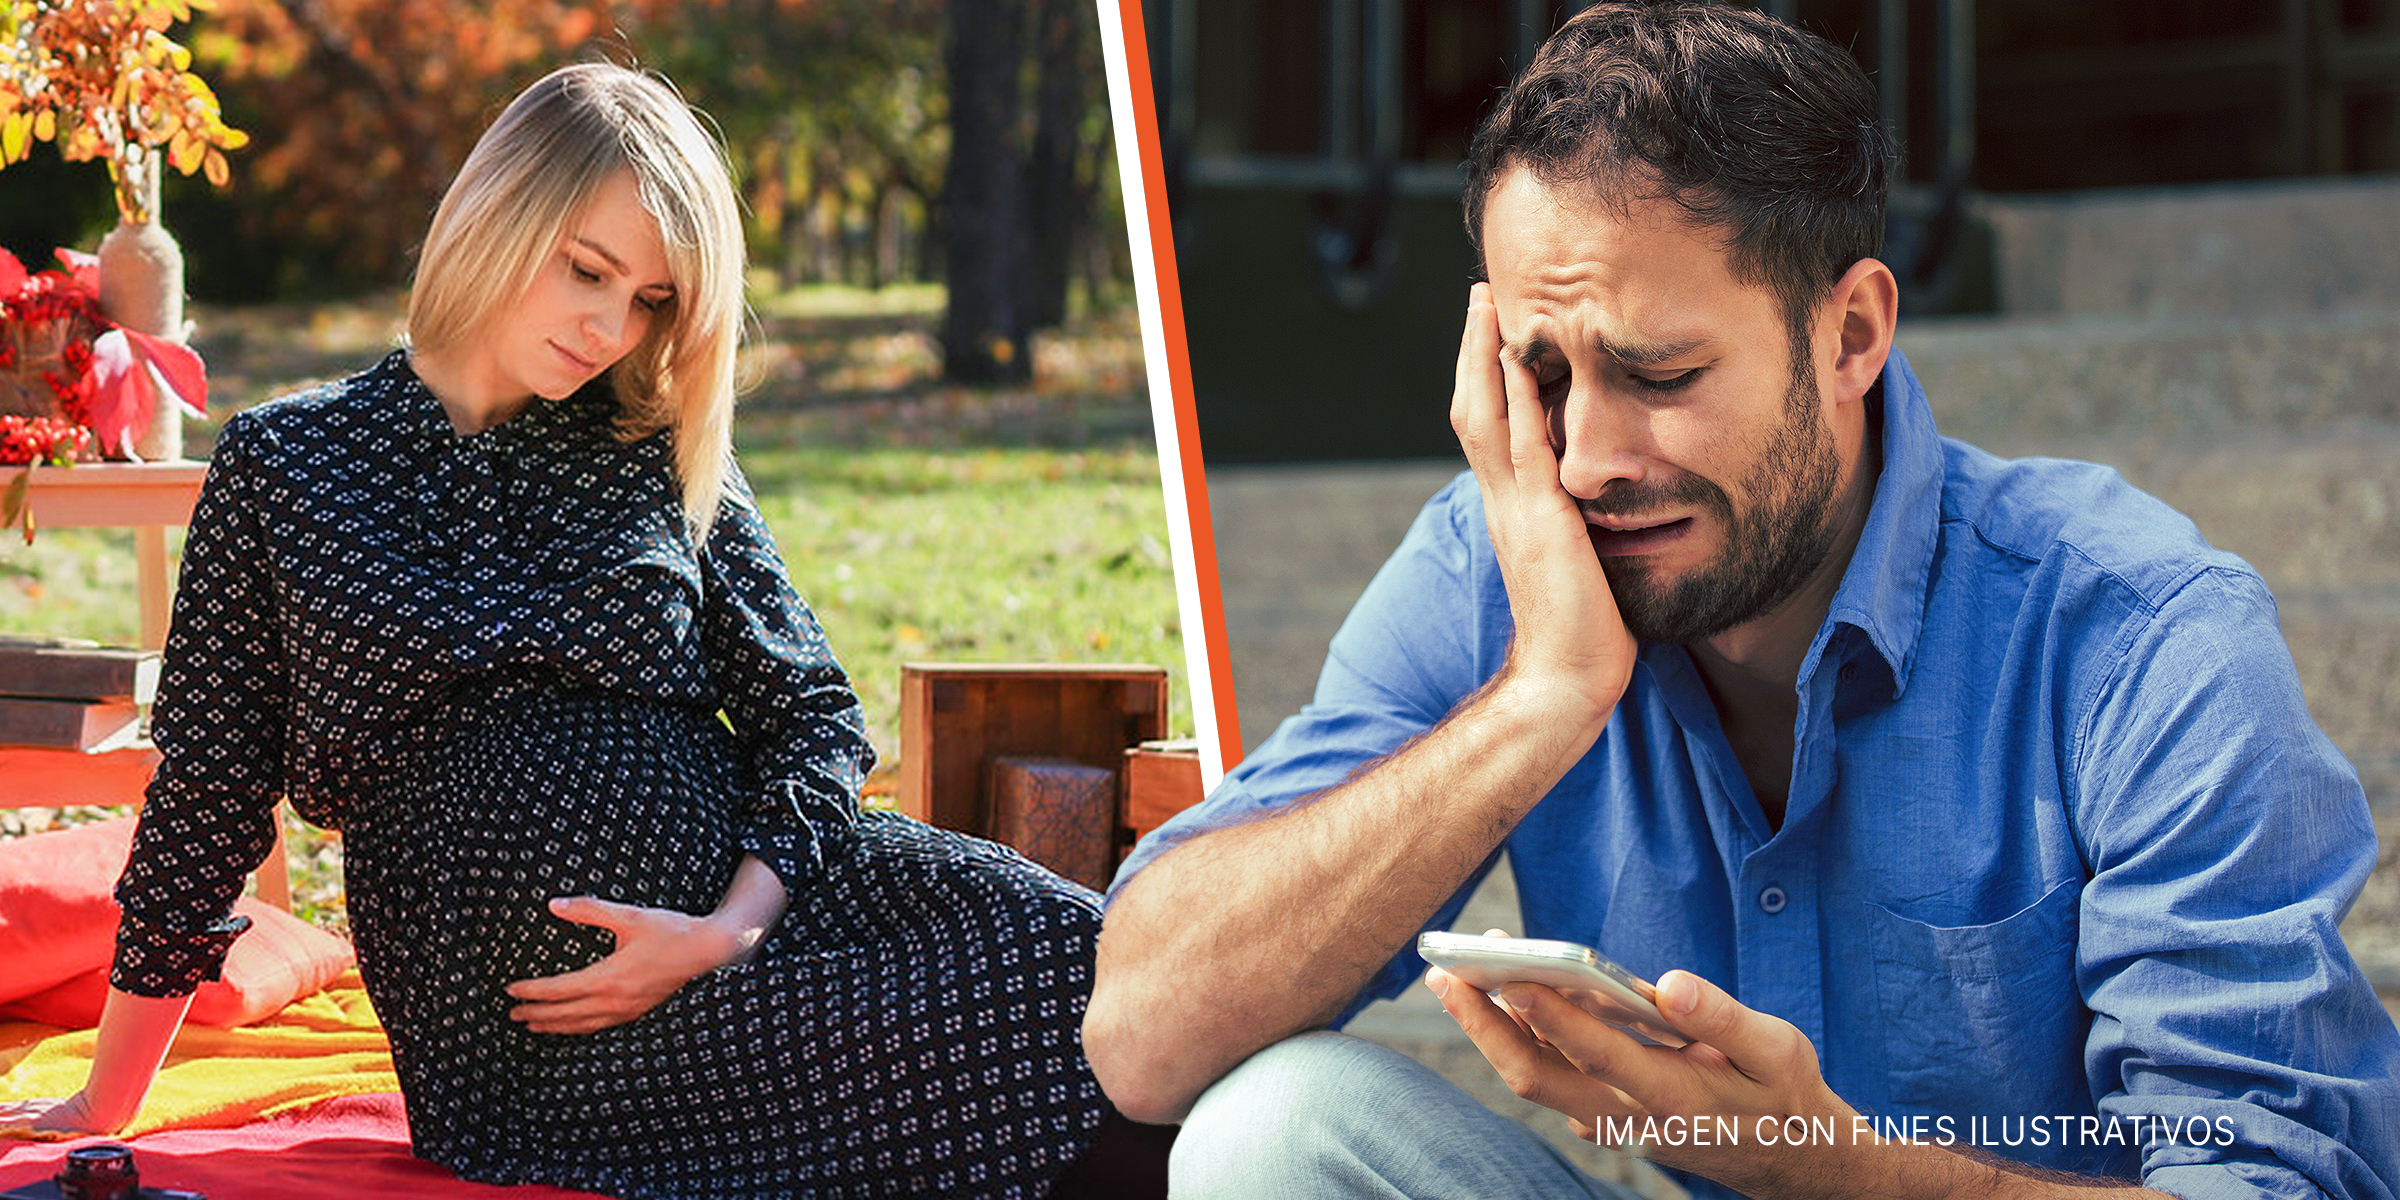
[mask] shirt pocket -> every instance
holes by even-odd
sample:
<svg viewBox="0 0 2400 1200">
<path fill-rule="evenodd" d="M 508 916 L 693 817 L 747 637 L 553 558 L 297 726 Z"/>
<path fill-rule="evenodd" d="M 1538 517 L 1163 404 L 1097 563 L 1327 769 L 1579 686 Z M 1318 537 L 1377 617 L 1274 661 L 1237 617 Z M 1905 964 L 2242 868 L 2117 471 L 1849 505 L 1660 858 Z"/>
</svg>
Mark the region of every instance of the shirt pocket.
<svg viewBox="0 0 2400 1200">
<path fill-rule="evenodd" d="M 1989 924 L 1952 927 L 1928 925 L 1869 902 L 1875 995 L 1880 1017 L 1886 1098 L 1893 1111 L 1967 1115 L 2079 1114 L 2094 1111 L 2081 1060 L 2090 1018 L 2074 979 L 2081 879 L 2057 884 L 2031 906 Z"/>
</svg>

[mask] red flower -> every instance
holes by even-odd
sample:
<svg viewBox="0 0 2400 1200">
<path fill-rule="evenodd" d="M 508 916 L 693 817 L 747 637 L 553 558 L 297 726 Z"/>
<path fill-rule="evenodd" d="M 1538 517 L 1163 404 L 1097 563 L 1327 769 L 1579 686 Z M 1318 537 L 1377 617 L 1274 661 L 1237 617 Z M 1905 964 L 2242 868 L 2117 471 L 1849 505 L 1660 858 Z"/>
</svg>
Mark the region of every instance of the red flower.
<svg viewBox="0 0 2400 1200">
<path fill-rule="evenodd" d="M 59 350 L 57 368 L 43 370 L 40 379 L 51 393 L 66 428 L 82 428 L 71 448 L 61 451 L 60 434 L 44 434 L 38 442 L 20 428 L 10 440 L 0 440 L 0 463 L 55 459 L 64 462 L 81 453 L 94 433 L 106 452 L 131 457 L 134 432 L 145 427 L 162 399 L 195 416 L 204 415 L 206 396 L 205 366 L 188 347 L 118 326 L 98 306 L 98 257 L 62 248 L 55 253 L 64 268 L 29 274 L 15 257 L 0 249 L 0 329 L 12 324 L 33 329 L 63 322 L 69 335 Z M 20 354 L 13 341 L 0 344 L 0 370 L 20 370 Z"/>
<path fill-rule="evenodd" d="M 71 283 L 74 289 L 96 300 L 99 293 L 100 260 L 97 255 L 76 251 L 69 248 L 61 247 L 55 249 L 54 254 L 67 269 L 71 276 Z"/>
<path fill-rule="evenodd" d="M 206 389 L 205 372 L 200 359 L 190 348 L 133 330 L 118 328 L 101 335 L 89 350 L 93 370 L 83 377 L 89 381 L 86 422 L 99 437 L 104 451 L 131 456 L 135 433 L 146 427 L 162 396 L 192 415 L 203 415 Z"/>
<path fill-rule="evenodd" d="M 14 416 L 0 416 L 0 465 L 23 465 L 36 463 L 63 466 L 81 456 L 91 442 L 91 431 L 78 425 L 52 418 Z"/>
</svg>

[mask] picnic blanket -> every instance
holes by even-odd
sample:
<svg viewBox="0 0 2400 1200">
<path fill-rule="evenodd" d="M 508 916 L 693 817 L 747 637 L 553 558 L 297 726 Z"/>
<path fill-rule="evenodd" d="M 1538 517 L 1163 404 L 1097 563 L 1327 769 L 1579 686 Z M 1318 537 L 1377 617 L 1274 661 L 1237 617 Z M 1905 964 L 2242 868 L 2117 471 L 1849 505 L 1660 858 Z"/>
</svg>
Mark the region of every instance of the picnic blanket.
<svg viewBox="0 0 2400 1200">
<path fill-rule="evenodd" d="M 276 1200 L 333 1196 L 413 1198 L 503 1196 L 542 1200 L 589 1198 L 592 1193 L 537 1186 L 503 1188 L 459 1181 L 444 1168 L 411 1156 L 407 1122 L 384 1033 L 354 969 L 263 1022 L 227 1030 L 186 1024 L 136 1120 L 118 1138 L 133 1147 L 144 1184 L 201 1191 L 214 1200 Z M 90 1066 L 95 1033 L 24 1022 L 0 1023 L 0 1100 L 69 1095 L 81 1086 Z M 0 1140 L 0 1189 L 21 1187 L 57 1173 L 68 1150 L 99 1139 L 59 1141 Z"/>
<path fill-rule="evenodd" d="M 138 1116 L 121 1136 L 132 1137 L 170 1129 L 228 1128 L 344 1095 L 398 1091 L 387 1041 L 354 968 L 324 990 L 290 1003 L 280 1014 L 253 1025 L 224 1029 L 187 1024 L 180 1033 Z M 28 1022 L 0 1023 L 0 1099 L 71 1095 L 81 1086 L 90 1066 L 96 1032 L 90 1029 L 69 1030 Z"/>
</svg>

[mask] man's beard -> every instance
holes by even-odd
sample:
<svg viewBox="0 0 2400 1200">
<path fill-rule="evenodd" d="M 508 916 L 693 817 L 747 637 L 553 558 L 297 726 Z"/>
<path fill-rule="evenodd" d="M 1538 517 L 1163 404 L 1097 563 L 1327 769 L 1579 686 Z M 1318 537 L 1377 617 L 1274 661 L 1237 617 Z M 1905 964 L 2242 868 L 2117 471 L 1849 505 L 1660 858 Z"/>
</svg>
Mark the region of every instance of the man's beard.
<svg viewBox="0 0 2400 1200">
<path fill-rule="evenodd" d="M 1764 616 L 1792 597 L 1823 564 L 1837 538 L 1832 516 L 1840 478 L 1840 459 L 1822 417 L 1815 380 L 1805 351 L 1796 344 L 1784 419 L 1742 487 L 1754 507 L 1738 516 L 1723 488 L 1692 474 L 1660 489 L 1612 491 L 1579 504 L 1588 513 L 1631 516 L 1672 506 L 1698 504 L 1713 513 L 1727 534 L 1723 551 L 1682 580 L 1662 585 L 1639 556 L 1600 558 L 1625 627 L 1643 642 L 1690 644 Z"/>
</svg>

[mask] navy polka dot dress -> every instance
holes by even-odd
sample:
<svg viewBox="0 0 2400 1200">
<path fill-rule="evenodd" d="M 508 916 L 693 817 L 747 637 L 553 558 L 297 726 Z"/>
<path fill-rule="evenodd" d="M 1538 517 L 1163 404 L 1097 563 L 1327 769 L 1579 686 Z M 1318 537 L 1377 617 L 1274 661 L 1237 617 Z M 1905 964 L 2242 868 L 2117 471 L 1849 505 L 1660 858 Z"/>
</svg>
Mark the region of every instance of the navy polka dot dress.
<svg viewBox="0 0 2400 1200">
<path fill-rule="evenodd" d="M 163 756 L 117 896 L 124 907 L 112 982 L 139 995 L 180 995 L 214 974 L 244 919 L 226 916 L 244 877 L 271 849 L 273 800 L 287 795 L 307 820 L 344 830 L 348 901 L 363 974 L 391 1038 L 417 1153 L 476 1181 L 554 1183 L 628 1196 L 1037 1196 L 1083 1151 L 1104 1104 L 1077 1042 L 1099 920 L 1097 898 L 996 845 L 857 808 L 858 785 L 872 760 L 854 694 L 786 574 L 738 472 L 703 550 L 685 532 L 665 435 L 620 441 L 605 384 L 534 406 L 495 429 L 460 437 L 399 352 L 360 376 L 243 412 L 224 427 L 191 528 L 152 729 Z M 508 1018 L 507 983 L 586 967 L 614 947 L 611 933 L 550 916 L 548 898 L 579 894 L 702 915 L 717 907 L 743 854 L 769 865 L 790 893 L 787 913 L 749 959 L 698 977 L 637 1021 L 588 1035 L 533 1035 Z"/>
</svg>

